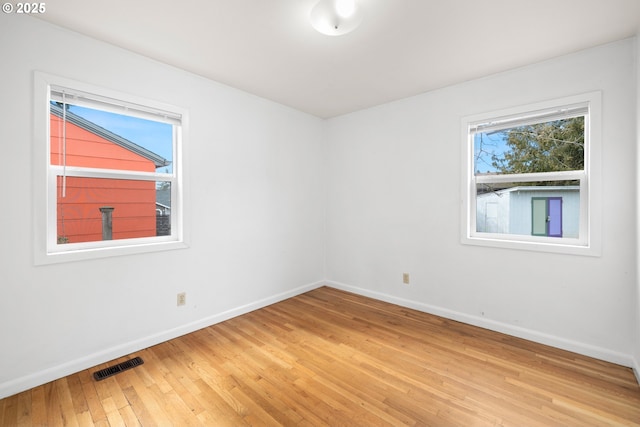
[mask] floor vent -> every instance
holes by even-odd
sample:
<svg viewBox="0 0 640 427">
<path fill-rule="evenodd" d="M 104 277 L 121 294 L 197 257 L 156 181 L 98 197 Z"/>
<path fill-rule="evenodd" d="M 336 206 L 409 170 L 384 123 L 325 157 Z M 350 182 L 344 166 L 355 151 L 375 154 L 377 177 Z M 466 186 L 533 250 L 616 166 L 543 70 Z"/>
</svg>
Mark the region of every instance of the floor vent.
<svg viewBox="0 0 640 427">
<path fill-rule="evenodd" d="M 116 374 L 135 367 L 140 365 L 144 363 L 140 357 L 136 357 L 129 360 L 107 368 L 98 371 L 93 374 L 95 380 L 99 381 Z"/>
</svg>

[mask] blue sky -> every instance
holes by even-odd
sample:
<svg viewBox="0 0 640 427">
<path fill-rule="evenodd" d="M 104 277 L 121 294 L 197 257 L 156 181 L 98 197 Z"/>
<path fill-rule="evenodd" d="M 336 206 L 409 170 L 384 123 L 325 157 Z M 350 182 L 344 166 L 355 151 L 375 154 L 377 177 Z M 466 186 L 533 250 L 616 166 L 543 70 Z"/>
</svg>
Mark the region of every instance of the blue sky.
<svg viewBox="0 0 640 427">
<path fill-rule="evenodd" d="M 134 117 L 93 109 L 71 105 L 68 110 L 120 136 L 157 154 L 172 162 L 173 133 L 172 125 L 165 123 L 142 119 Z M 159 169 L 158 172 L 172 172 L 172 165 Z"/>
<path fill-rule="evenodd" d="M 492 165 L 492 154 L 500 157 L 510 149 L 506 143 L 506 132 L 492 132 L 490 133 L 478 133 L 474 134 L 474 171 L 482 173 L 493 172 L 498 171 Z"/>
</svg>

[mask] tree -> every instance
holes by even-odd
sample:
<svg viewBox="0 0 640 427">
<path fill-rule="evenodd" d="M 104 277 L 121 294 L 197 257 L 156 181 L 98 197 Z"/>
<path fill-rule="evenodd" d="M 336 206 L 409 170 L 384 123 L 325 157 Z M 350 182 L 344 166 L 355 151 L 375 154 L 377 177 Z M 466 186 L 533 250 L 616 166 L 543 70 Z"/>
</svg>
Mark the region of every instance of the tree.
<svg viewBox="0 0 640 427">
<path fill-rule="evenodd" d="M 584 169 L 584 117 L 574 117 L 576 118 L 565 119 L 513 128 L 504 131 L 506 144 L 509 149 L 500 154 L 492 154 L 492 166 L 500 173 L 530 173 L 580 170 Z"/>
</svg>

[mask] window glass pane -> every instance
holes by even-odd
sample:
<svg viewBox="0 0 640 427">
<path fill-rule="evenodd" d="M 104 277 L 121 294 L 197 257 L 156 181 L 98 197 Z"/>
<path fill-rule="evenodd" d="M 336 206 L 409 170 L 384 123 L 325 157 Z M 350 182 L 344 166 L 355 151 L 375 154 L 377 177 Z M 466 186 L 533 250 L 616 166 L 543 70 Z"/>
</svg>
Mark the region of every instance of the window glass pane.
<svg viewBox="0 0 640 427">
<path fill-rule="evenodd" d="M 171 184 L 167 182 L 98 178 L 68 177 L 57 176 L 57 240 L 58 244 L 87 242 L 171 235 Z"/>
<path fill-rule="evenodd" d="M 492 174 L 504 174 L 550 172 L 577 170 L 584 170 L 584 116 L 567 119 L 555 120 L 540 123 L 515 127 L 494 132 L 477 132 L 473 134 L 474 162 L 474 171 L 475 175 Z"/>
<path fill-rule="evenodd" d="M 172 211 L 171 188 L 171 182 L 158 182 L 156 185 L 156 236 L 162 236 L 171 235 L 171 215 Z"/>
<path fill-rule="evenodd" d="M 68 104 L 50 102 L 50 156 L 52 165 L 59 165 L 148 172 L 173 173 L 173 126 L 170 124 Z"/>
<path fill-rule="evenodd" d="M 571 181 L 551 181 L 508 183 L 485 183 L 476 185 L 476 231 L 482 233 L 493 233 L 517 235 L 534 235 L 573 238 L 579 238 L 580 202 L 580 183 L 576 180 Z"/>
</svg>

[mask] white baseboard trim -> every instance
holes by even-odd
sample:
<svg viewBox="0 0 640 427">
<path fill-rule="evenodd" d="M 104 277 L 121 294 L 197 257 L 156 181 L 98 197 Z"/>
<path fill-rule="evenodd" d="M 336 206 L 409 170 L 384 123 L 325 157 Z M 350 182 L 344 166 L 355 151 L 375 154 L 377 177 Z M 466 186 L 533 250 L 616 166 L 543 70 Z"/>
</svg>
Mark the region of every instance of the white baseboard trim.
<svg viewBox="0 0 640 427">
<path fill-rule="evenodd" d="M 440 307 L 409 300 L 386 294 L 333 281 L 326 281 L 326 286 L 387 302 L 472 325 L 550 346 L 628 367 L 634 367 L 634 359 L 629 355 L 612 351 L 608 349 L 567 339 L 504 323 Z M 636 377 L 640 372 L 636 362 L 635 367 Z"/>
<path fill-rule="evenodd" d="M 636 379 L 639 385 L 640 383 L 640 361 L 634 358 L 633 361 L 633 366 L 632 368 L 636 378 Z"/>
<path fill-rule="evenodd" d="M 164 331 L 81 357 L 65 363 L 38 371 L 28 375 L 0 383 L 0 399 L 16 394 L 29 389 L 63 377 L 127 355 L 158 344 L 201 329 L 273 304 L 309 291 L 325 285 L 324 281 L 306 285 L 217 314 L 168 330 Z"/>
</svg>

